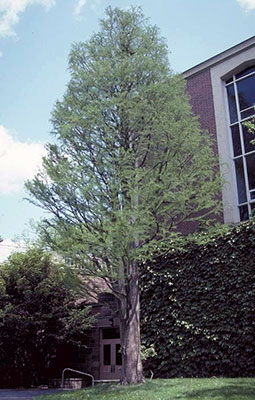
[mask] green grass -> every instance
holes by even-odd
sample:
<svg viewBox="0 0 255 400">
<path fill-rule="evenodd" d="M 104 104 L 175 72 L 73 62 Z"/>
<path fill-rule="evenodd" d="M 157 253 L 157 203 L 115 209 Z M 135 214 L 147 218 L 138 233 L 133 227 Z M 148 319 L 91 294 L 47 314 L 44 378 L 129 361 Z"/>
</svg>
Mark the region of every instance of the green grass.
<svg viewBox="0 0 255 400">
<path fill-rule="evenodd" d="M 37 397 L 37 400 L 115 400 L 223 400 L 255 400 L 255 378 L 238 378 L 234 379 L 222 378 L 212 378 L 210 379 L 172 379 L 167 380 L 159 379 L 151 381 L 147 381 L 145 385 L 131 385 L 127 386 L 103 384 L 91 388 L 48 396 Z"/>
</svg>

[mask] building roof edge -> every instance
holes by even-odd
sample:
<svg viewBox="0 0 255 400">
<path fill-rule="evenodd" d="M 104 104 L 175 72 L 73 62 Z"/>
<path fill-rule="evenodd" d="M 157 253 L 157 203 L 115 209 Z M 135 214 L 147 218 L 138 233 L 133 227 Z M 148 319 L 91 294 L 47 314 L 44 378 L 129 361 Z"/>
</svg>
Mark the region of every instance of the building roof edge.
<svg viewBox="0 0 255 400">
<path fill-rule="evenodd" d="M 244 41 L 218 54 L 192 67 L 183 72 L 182 74 L 185 78 L 189 78 L 190 77 L 223 61 L 251 47 L 255 46 L 255 36 L 252 36 Z"/>
</svg>

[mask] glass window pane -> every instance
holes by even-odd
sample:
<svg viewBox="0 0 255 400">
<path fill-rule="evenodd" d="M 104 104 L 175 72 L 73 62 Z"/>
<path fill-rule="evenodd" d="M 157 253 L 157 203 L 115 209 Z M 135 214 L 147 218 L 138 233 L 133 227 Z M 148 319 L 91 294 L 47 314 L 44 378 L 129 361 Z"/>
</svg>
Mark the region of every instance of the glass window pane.
<svg viewBox="0 0 255 400">
<path fill-rule="evenodd" d="M 240 221 L 244 221 L 249 219 L 248 206 L 246 205 L 239 207 L 240 219 Z"/>
<path fill-rule="evenodd" d="M 121 350 L 121 346 L 120 344 L 116 344 L 116 365 L 122 365 L 122 359 Z"/>
<path fill-rule="evenodd" d="M 241 77 L 249 74 L 250 73 L 254 72 L 255 70 L 255 66 L 250 66 L 252 67 L 249 67 L 245 69 L 241 72 L 236 75 L 236 79 L 241 78 Z"/>
<path fill-rule="evenodd" d="M 238 124 L 231 127 L 232 136 L 233 148 L 234 156 L 238 156 L 239 155 L 242 153 L 241 147 L 240 136 L 239 130 L 239 126 Z"/>
<path fill-rule="evenodd" d="M 254 217 L 255 215 L 255 203 L 251 203 L 251 216 Z"/>
<path fill-rule="evenodd" d="M 250 108 L 247 110 L 241 112 L 241 119 L 244 119 L 254 115 L 255 113 L 255 108 L 253 107 L 251 108 Z"/>
<path fill-rule="evenodd" d="M 252 76 L 244 79 L 238 82 L 237 83 L 239 101 L 240 109 L 241 110 L 248 108 L 254 105 L 255 101 L 255 75 Z"/>
<path fill-rule="evenodd" d="M 226 79 L 226 84 L 231 83 L 233 80 L 233 75 L 232 77 L 227 80 Z"/>
<path fill-rule="evenodd" d="M 237 115 L 236 102 L 235 97 L 234 86 L 233 84 L 227 87 L 228 100 L 229 106 L 230 119 L 231 123 L 233 123 L 237 121 Z"/>
<path fill-rule="evenodd" d="M 250 190 L 255 189 L 255 154 L 251 154 L 246 157 L 247 168 L 248 176 L 249 186 Z"/>
<path fill-rule="evenodd" d="M 120 333 L 119 328 L 106 328 L 102 330 L 102 335 L 103 339 L 116 339 L 120 338 Z"/>
<path fill-rule="evenodd" d="M 255 191 L 254 191 L 250 193 L 251 199 L 251 200 L 255 200 Z"/>
<path fill-rule="evenodd" d="M 255 135 L 251 133 L 249 133 L 248 128 L 243 124 L 242 125 L 243 137 L 244 141 L 245 149 L 246 154 L 248 152 L 255 151 L 255 145 L 251 144 L 250 142 L 253 140 L 255 140 Z"/>
<path fill-rule="evenodd" d="M 110 344 L 106 344 L 105 346 L 104 344 L 104 365 L 111 365 L 111 346 Z"/>
<path fill-rule="evenodd" d="M 244 174 L 243 167 L 243 162 L 242 157 L 235 160 L 236 175 L 237 183 L 238 195 L 239 203 L 243 203 L 247 201 L 246 191 L 245 186 Z"/>
</svg>

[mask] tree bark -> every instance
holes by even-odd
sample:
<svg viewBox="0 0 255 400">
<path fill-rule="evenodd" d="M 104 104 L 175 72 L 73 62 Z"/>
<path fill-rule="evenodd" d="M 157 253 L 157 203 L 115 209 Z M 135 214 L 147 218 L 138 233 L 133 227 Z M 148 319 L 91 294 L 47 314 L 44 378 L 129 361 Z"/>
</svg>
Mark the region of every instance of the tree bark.
<svg viewBox="0 0 255 400">
<path fill-rule="evenodd" d="M 136 384 L 145 382 L 142 365 L 141 356 L 140 322 L 140 301 L 139 294 L 138 273 L 138 269 L 136 261 L 133 261 L 130 266 L 130 275 L 126 278 L 125 291 L 125 298 L 121 299 L 120 310 L 120 331 L 122 355 L 122 371 L 121 384 Z"/>
</svg>

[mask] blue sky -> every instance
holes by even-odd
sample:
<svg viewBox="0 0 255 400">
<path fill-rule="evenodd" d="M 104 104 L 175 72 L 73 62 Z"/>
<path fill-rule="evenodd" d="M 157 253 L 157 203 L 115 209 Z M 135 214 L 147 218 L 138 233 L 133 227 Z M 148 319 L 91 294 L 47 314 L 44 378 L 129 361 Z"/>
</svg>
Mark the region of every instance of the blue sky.
<svg viewBox="0 0 255 400">
<path fill-rule="evenodd" d="M 67 61 L 71 43 L 89 39 L 92 33 L 98 31 L 99 21 L 108 5 L 126 8 L 132 5 L 141 5 L 146 16 L 150 18 L 152 23 L 158 25 L 162 34 L 167 40 L 171 65 L 175 71 L 181 72 L 254 35 L 255 31 L 255 0 L 137 0 L 54 0 L 0 0 L 0 234 L 5 240 L 0 246 L 0 262 L 8 253 L 13 245 L 12 238 L 23 233 L 30 234 L 29 223 L 30 218 L 37 220 L 43 212 L 22 199 L 26 196 L 22 183 L 33 176 L 44 152 L 44 144 L 51 140 L 50 135 L 51 125 L 49 121 L 53 105 L 57 99 L 61 99 L 68 81 Z"/>
</svg>

